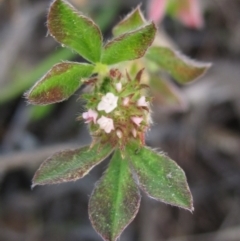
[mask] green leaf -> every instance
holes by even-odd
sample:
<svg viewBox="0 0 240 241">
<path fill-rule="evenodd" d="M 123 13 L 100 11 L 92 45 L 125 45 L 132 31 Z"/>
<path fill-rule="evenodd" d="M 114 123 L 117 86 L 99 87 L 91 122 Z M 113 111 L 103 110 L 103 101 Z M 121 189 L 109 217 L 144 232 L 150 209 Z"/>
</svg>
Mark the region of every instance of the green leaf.
<svg viewBox="0 0 240 241">
<path fill-rule="evenodd" d="M 87 146 L 80 148 L 72 150 L 67 150 L 59 152 L 54 154 L 43 162 L 37 171 L 34 176 L 33 181 L 32 187 L 38 185 L 53 184 L 65 182 L 74 181 L 83 177 L 88 174 L 91 169 L 102 161 L 111 154 L 114 148 L 110 145 L 106 145 L 102 146 L 101 144 L 97 144 L 92 147 Z"/>
<path fill-rule="evenodd" d="M 174 161 L 167 157 L 163 154 L 160 154 L 146 147 L 142 147 L 136 142 L 131 142 L 126 149 L 127 154 L 131 161 L 132 166 L 136 173 L 139 180 L 139 184 L 142 189 L 151 197 L 160 201 L 176 206 L 192 211 L 193 211 L 193 207 L 192 198 L 186 179 L 185 175 L 183 171 Z"/>
<path fill-rule="evenodd" d="M 62 0 L 55 0 L 51 6 L 49 11 L 47 23 L 48 28 L 50 33 L 58 42 L 71 48 L 82 56 L 89 61 L 94 63 L 99 62 L 101 54 L 102 42 L 102 35 L 100 30 L 96 24 L 89 18 L 82 15 L 68 3 Z"/>
<path fill-rule="evenodd" d="M 89 211 L 90 219 L 93 225 L 97 232 L 101 235 L 104 240 L 109 241 L 115 241 L 134 218 L 138 211 L 140 203 L 140 194 L 138 188 L 135 183 L 132 176 L 127 160 L 122 158 L 119 150 L 116 150 L 108 168 L 103 176 L 97 185 L 90 199 L 89 206 Z"/>
<path fill-rule="evenodd" d="M 183 84 L 187 83 L 199 77 L 205 73 L 211 65 L 212 64 L 199 62 L 190 59 L 187 57 L 177 52 L 165 47 L 152 47 L 150 48 L 149 48 L 146 54 L 146 58 L 154 62 L 161 68 L 166 71 L 174 77 L 176 81 Z"/>
<path fill-rule="evenodd" d="M 171 82 L 156 75 L 152 75 L 150 80 L 150 84 L 151 90 L 153 93 L 154 98 L 154 102 L 158 103 L 159 108 L 166 108 L 169 110 L 173 108 L 174 110 L 177 109 L 182 109 L 186 108 L 187 104 L 182 94 L 176 85 L 172 84 Z"/>
<path fill-rule="evenodd" d="M 26 93 L 26 98 L 28 99 L 29 103 L 33 104 L 44 105 L 53 103 L 60 102 L 68 98 L 80 87 L 81 83 L 81 78 L 89 77 L 93 73 L 94 66 L 92 65 L 80 63 L 67 62 L 63 62 L 55 65 L 49 72 L 32 87 L 28 93 Z"/>
<path fill-rule="evenodd" d="M 139 6 L 136 8 L 121 21 L 113 28 L 113 34 L 115 37 L 120 35 L 137 29 L 138 28 L 143 27 L 141 26 L 145 25 L 146 21 L 144 18 Z"/>
<path fill-rule="evenodd" d="M 102 55 L 101 62 L 104 64 L 110 65 L 125 61 L 133 60 L 139 58 L 143 56 L 148 48 L 152 43 L 154 39 L 156 31 L 156 27 L 155 27 L 154 23 L 151 23 L 147 25 L 134 31 L 121 35 L 107 43 L 104 47 Z"/>
</svg>

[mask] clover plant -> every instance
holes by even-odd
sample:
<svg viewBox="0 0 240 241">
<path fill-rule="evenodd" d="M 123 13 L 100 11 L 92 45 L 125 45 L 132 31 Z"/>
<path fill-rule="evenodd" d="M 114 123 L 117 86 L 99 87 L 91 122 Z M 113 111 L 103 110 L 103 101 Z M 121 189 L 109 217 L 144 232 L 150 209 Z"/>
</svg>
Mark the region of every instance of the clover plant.
<svg viewBox="0 0 240 241">
<path fill-rule="evenodd" d="M 145 146 L 145 140 L 144 136 L 151 123 L 151 105 L 152 99 L 152 80 L 158 78 L 157 71 L 160 69 L 169 73 L 178 83 L 186 83 L 202 75 L 210 65 L 194 62 L 170 49 L 152 44 L 157 30 L 155 24 L 145 20 L 139 7 L 133 10 L 130 14 L 114 27 L 113 32 L 114 37 L 106 43 L 103 42 L 102 34 L 98 26 L 89 18 L 80 13 L 64 0 L 54 0 L 50 7 L 47 19 L 47 24 L 49 32 L 53 38 L 64 46 L 68 47 L 80 54 L 86 61 L 85 63 L 67 62 L 62 62 L 52 67 L 26 94 L 29 104 L 44 105 L 60 102 L 69 98 L 83 84 L 87 90 L 80 96 L 86 103 L 84 112 L 79 118 L 87 123 L 93 140 L 91 145 L 72 150 L 65 150 L 54 154 L 43 162 L 35 174 L 32 186 L 75 181 L 85 176 L 95 166 L 111 155 L 110 162 L 105 172 L 93 191 L 89 203 L 89 215 L 93 226 L 105 241 L 115 241 L 134 218 L 138 211 L 141 199 L 140 190 L 155 199 L 171 205 L 193 211 L 193 200 L 183 170 L 172 160 L 164 154 Z"/>
</svg>

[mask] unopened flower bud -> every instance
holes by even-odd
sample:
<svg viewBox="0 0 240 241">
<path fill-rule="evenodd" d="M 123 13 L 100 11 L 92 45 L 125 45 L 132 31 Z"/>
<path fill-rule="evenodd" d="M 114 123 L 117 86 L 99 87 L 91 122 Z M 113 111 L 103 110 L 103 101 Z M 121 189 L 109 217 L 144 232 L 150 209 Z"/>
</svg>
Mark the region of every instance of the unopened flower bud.
<svg viewBox="0 0 240 241">
<path fill-rule="evenodd" d="M 132 128 L 132 133 L 134 137 L 135 139 L 137 135 L 137 132 L 135 128 L 133 130 Z"/>
<path fill-rule="evenodd" d="M 118 130 L 117 129 L 116 133 L 119 139 L 123 138 L 122 137 L 122 131 Z"/>
<path fill-rule="evenodd" d="M 122 83 L 120 82 L 115 85 L 116 87 L 116 89 L 119 93 L 122 89 Z"/>
<path fill-rule="evenodd" d="M 138 126 L 140 126 L 140 122 L 141 123 L 143 119 L 144 118 L 135 116 L 130 118 L 132 119 L 131 120 Z"/>
<path fill-rule="evenodd" d="M 125 97 L 123 100 L 123 105 L 126 106 L 128 105 L 130 98 L 129 97 Z"/>
</svg>

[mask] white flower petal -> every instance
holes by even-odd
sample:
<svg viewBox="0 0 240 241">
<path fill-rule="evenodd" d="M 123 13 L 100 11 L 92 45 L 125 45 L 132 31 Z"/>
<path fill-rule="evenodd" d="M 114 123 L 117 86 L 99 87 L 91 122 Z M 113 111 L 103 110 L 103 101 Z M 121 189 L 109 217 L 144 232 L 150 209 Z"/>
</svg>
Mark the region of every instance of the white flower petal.
<svg viewBox="0 0 240 241">
<path fill-rule="evenodd" d="M 104 116 L 102 116 L 102 117 L 98 119 L 97 123 L 99 124 L 101 130 L 102 128 L 106 133 L 110 133 L 113 129 L 114 131 L 114 126 L 113 121 L 112 119 Z"/>
<path fill-rule="evenodd" d="M 140 106 L 145 107 L 143 106 L 148 107 L 148 102 L 146 102 L 146 100 L 145 96 L 141 96 L 138 100 L 137 102 L 137 106 L 142 107 Z"/>
<path fill-rule="evenodd" d="M 102 98 L 97 107 L 97 108 L 99 111 L 103 110 L 107 113 L 109 113 L 117 107 L 117 105 L 118 97 L 114 95 L 115 94 L 108 92 L 110 93 L 108 93 L 104 96 Z"/>
</svg>

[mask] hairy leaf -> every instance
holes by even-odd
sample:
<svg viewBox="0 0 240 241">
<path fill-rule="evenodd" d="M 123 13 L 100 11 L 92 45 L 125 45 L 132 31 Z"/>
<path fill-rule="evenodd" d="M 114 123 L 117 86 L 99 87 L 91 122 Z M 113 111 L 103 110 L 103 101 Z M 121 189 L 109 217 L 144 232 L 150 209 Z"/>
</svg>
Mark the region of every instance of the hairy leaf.
<svg viewBox="0 0 240 241">
<path fill-rule="evenodd" d="M 139 182 L 140 187 L 151 197 L 160 201 L 176 206 L 192 211 L 193 209 L 192 197 L 188 187 L 185 175 L 182 169 L 172 160 L 164 155 L 165 154 L 160 154 L 146 147 L 141 147 L 137 142 L 133 142 L 128 145 L 126 149 L 127 155 L 130 158 L 132 166 L 137 175 Z"/>
<path fill-rule="evenodd" d="M 81 78 L 89 77 L 92 74 L 94 67 L 93 65 L 80 63 L 67 62 L 63 62 L 55 65 L 49 72 L 32 87 L 28 93 L 26 93 L 26 98 L 28 99 L 29 103 L 33 104 L 44 105 L 53 103 L 60 102 L 68 98 L 80 87 L 81 83 Z"/>
<path fill-rule="evenodd" d="M 212 64 L 199 62 L 190 59 L 187 57 L 177 52 L 165 47 L 152 47 L 150 48 L 149 48 L 146 54 L 146 58 L 155 62 L 159 67 L 168 72 L 180 83 L 184 84 L 189 82 L 199 77 L 205 73 L 211 65 Z"/>
<path fill-rule="evenodd" d="M 97 185 L 90 199 L 89 206 L 89 213 L 91 221 L 93 225 L 97 232 L 101 235 L 104 240 L 109 241 L 115 241 L 119 237 L 122 232 L 129 224 L 133 219 L 138 211 L 140 203 L 140 194 L 138 188 L 135 183 L 132 176 L 127 159 L 122 159 L 120 151 L 117 149 L 114 155 L 106 172 Z"/>
<path fill-rule="evenodd" d="M 187 104 L 182 94 L 178 88 L 169 81 L 165 79 L 161 78 L 157 75 L 152 75 L 151 78 L 150 83 L 151 91 L 153 92 L 154 98 L 154 102 L 158 103 L 159 108 L 166 108 L 167 110 L 174 109 L 183 109 L 187 107 Z"/>
<path fill-rule="evenodd" d="M 53 184 L 65 182 L 74 181 L 83 177 L 96 165 L 103 161 L 106 157 L 110 155 L 113 149 L 110 145 L 106 145 L 102 146 L 101 144 L 97 144 L 92 147 L 86 146 L 78 149 L 72 150 L 67 150 L 59 152 L 54 154 L 43 162 L 35 174 L 33 179 L 33 183 L 32 187 L 38 185 Z"/>
<path fill-rule="evenodd" d="M 154 39 L 156 31 L 156 28 L 154 24 L 155 23 L 151 23 L 147 25 L 134 31 L 121 35 L 107 43 L 104 47 L 101 60 L 102 63 L 110 65 L 125 61 L 133 60 L 139 58 L 143 56 L 148 48 L 152 43 Z"/>
<path fill-rule="evenodd" d="M 69 4 L 63 0 L 55 0 L 51 6 L 49 11 L 47 23 L 48 28 L 50 33 L 58 42 L 71 48 L 74 50 L 86 59 L 94 63 L 99 62 L 101 54 L 102 42 L 102 35 L 100 30 L 96 24 L 89 18 L 81 14 Z"/>
<path fill-rule="evenodd" d="M 139 6 L 136 8 L 121 21 L 113 28 L 113 34 L 114 36 L 118 36 L 125 33 L 135 30 L 138 28 L 142 27 L 146 22 L 141 11 Z"/>
</svg>

